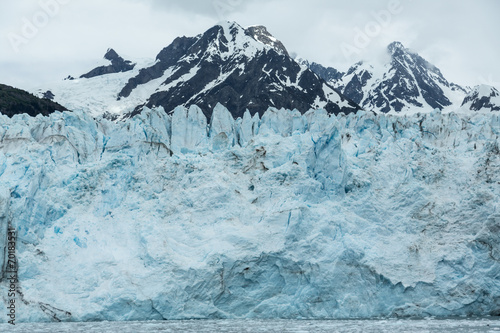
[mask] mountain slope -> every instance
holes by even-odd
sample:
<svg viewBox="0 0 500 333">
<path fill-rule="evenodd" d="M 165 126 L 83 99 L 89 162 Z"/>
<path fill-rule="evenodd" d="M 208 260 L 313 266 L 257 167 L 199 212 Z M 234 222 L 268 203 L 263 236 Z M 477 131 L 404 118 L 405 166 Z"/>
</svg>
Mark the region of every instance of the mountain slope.
<svg viewBox="0 0 500 333">
<path fill-rule="evenodd" d="M 495 88 L 491 86 L 485 85 L 481 85 L 476 87 L 467 95 L 462 104 L 462 108 L 468 110 L 477 111 L 481 110 L 492 111 L 500 111 L 500 95 L 499 91 Z"/>
<path fill-rule="evenodd" d="M 465 89 L 446 80 L 439 69 L 417 54 L 407 49 L 400 42 L 394 42 L 388 46 L 387 51 L 390 56 L 390 62 L 382 66 L 371 64 L 367 62 L 360 62 L 354 65 L 345 73 L 341 73 L 331 68 L 326 68 L 316 64 L 309 67 L 349 98 L 360 105 L 366 110 L 382 112 L 397 111 L 395 112 L 430 110 L 435 109 L 458 108 L 466 93 Z"/>
<path fill-rule="evenodd" d="M 312 63 L 305 59 L 299 58 L 295 58 L 298 63 L 307 67 L 333 86 L 335 87 L 338 86 L 338 81 L 341 80 L 345 73 L 341 72 L 336 69 L 332 67 L 326 67 L 313 61 Z"/>
<path fill-rule="evenodd" d="M 11 117 L 17 114 L 27 114 L 34 117 L 40 114 L 46 116 L 56 111 L 65 111 L 66 108 L 46 98 L 39 98 L 23 90 L 6 85 L 0 84 L 0 113 Z M 45 96 L 50 98 L 50 92 L 46 92 Z"/>
<path fill-rule="evenodd" d="M 107 112 L 118 117 L 126 115 L 130 116 L 139 113 L 145 107 L 151 108 L 161 106 L 169 113 L 180 105 L 187 107 L 197 104 L 202 110 L 209 120 L 213 109 L 219 102 L 229 109 L 234 117 L 242 117 L 245 111 L 249 109 L 251 116 L 257 113 L 261 115 L 269 107 L 295 109 L 303 113 L 313 108 L 323 108 L 330 113 L 348 113 L 361 109 L 358 105 L 346 98 L 307 67 L 298 65 L 289 55 L 283 44 L 269 33 L 265 27 L 255 26 L 245 29 L 233 22 L 224 22 L 195 37 L 179 37 L 161 51 L 153 62 L 138 62 L 135 67 L 114 53 L 113 58 L 120 66 L 111 65 L 99 67 L 77 80 L 67 80 L 49 89 L 54 92 L 55 100 L 67 102 L 68 106 L 88 111 L 93 116 Z"/>
</svg>

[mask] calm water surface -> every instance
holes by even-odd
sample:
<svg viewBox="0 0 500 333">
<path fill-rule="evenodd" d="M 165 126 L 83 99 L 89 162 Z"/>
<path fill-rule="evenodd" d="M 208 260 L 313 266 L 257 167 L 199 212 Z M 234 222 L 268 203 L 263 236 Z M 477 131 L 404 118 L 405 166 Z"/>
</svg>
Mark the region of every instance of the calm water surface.
<svg viewBox="0 0 500 333">
<path fill-rule="evenodd" d="M 296 333 L 305 332 L 392 332 L 400 333 L 405 332 L 423 333 L 428 332 L 451 332 L 455 333 L 484 332 L 500 332 L 500 320 L 487 318 L 471 320 L 460 319 L 428 320 L 335 320 L 326 321 L 320 320 L 313 321 L 309 320 L 300 321 L 290 320 L 203 320 L 181 321 L 143 322 L 110 322 L 88 323 L 56 323 L 34 324 L 18 324 L 14 326 L 6 324 L 0 324 L 0 332 L 5 333 L 15 332 L 32 333 L 82 332 L 129 333 L 152 332 L 184 332 L 188 333 L 209 332 L 219 333 L 234 332 L 261 332 L 265 333 L 284 332 Z"/>
</svg>

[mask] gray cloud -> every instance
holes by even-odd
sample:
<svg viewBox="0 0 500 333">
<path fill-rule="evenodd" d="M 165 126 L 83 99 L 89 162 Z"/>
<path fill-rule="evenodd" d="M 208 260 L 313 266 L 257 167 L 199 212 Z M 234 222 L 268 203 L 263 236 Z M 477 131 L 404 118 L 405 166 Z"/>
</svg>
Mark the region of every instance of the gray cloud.
<svg viewBox="0 0 500 333">
<path fill-rule="evenodd" d="M 263 0 L 210 0 L 206 1 L 196 0 L 170 1 L 156 0 L 130 0 L 128 1 L 146 3 L 155 10 L 161 10 L 172 13 L 178 13 L 186 15 L 197 15 L 206 17 L 215 20 L 213 21 L 231 20 L 231 18 L 234 14 L 239 13 L 246 12 L 249 6 L 257 4 L 262 4 L 269 1 Z"/>
<path fill-rule="evenodd" d="M 500 12 L 500 2 L 493 0 L 472 1 L 392 0 L 373 1 L 369 0 L 340 1 L 324 0 L 210 0 L 163 1 L 159 0 L 109 0 L 105 2 L 96 0 L 64 0 L 67 4 L 61 5 L 56 14 L 50 17 L 47 23 L 15 51 L 12 46 L 12 33 L 22 36 L 23 23 L 34 19 L 43 9 L 38 1 L 13 1 L 4 3 L 0 12 L 0 81 L 27 88 L 38 85 L 45 81 L 58 80 L 69 74 L 78 75 L 90 69 L 102 56 L 108 47 L 112 47 L 125 56 L 133 58 L 153 57 L 177 36 L 191 36 L 201 33 L 221 20 L 234 20 L 243 25 L 263 24 L 292 51 L 305 58 L 344 70 L 359 59 L 384 59 L 385 47 L 392 41 L 399 40 L 441 68 L 446 77 L 461 84 L 495 83 L 500 81 L 500 69 L 498 65 L 499 44 L 497 34 L 500 29 L 500 23 L 495 16 Z M 389 12 L 395 2 L 399 10 Z M 39 0 L 44 3 L 63 0 Z M 44 23 L 42 15 L 38 15 L 39 23 Z"/>
<path fill-rule="evenodd" d="M 143 1 L 139 0 L 130 0 L 128 1 L 139 3 L 146 3 L 155 10 L 160 10 L 164 11 L 195 15 L 196 14 L 211 17 L 215 17 L 216 13 L 213 5 L 213 1 L 200 1 L 194 0 L 172 1 L 150 0 Z"/>
</svg>

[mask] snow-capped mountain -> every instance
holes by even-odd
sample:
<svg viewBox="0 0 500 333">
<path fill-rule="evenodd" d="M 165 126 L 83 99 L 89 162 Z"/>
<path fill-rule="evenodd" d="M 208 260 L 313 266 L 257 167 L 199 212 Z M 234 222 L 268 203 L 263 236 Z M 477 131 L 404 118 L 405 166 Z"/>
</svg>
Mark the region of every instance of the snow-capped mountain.
<svg viewBox="0 0 500 333">
<path fill-rule="evenodd" d="M 305 59 L 296 57 L 295 59 L 298 63 L 307 67 L 317 74 L 327 82 L 334 86 L 337 86 L 339 81 L 341 80 L 345 73 L 341 72 L 334 68 L 330 67 L 325 67 L 318 63 L 314 62 L 310 62 Z"/>
<path fill-rule="evenodd" d="M 467 95 L 462 104 L 462 108 L 468 110 L 477 111 L 481 110 L 488 111 L 500 111 L 500 95 L 498 90 L 494 87 L 486 85 L 477 86 Z"/>
<path fill-rule="evenodd" d="M 348 113 L 358 110 L 359 106 L 347 99 L 305 66 L 301 66 L 291 58 L 282 43 L 271 35 L 264 26 L 255 26 L 245 29 L 236 23 L 224 22 L 195 37 L 179 37 L 158 54 L 154 62 L 144 63 L 135 65 L 130 61 L 126 61 L 112 50 L 105 55 L 113 64 L 106 66 L 100 66 L 76 80 L 66 80 L 54 87 L 48 87 L 55 95 L 54 99 L 63 103 L 71 108 L 87 110 L 92 115 L 107 113 L 118 116 L 138 114 L 145 106 L 150 108 L 162 106 L 168 113 L 180 105 L 187 106 L 198 105 L 209 119 L 216 104 L 221 103 L 229 109 L 235 117 L 241 117 L 247 108 L 253 116 L 256 112 L 261 115 L 269 107 L 296 109 L 303 113 L 312 108 L 322 108 L 331 113 Z"/>
<path fill-rule="evenodd" d="M 345 73 L 313 63 L 308 66 L 349 98 L 360 105 L 366 110 L 385 112 L 395 111 L 400 112 L 415 112 L 432 109 L 451 109 L 460 107 L 460 104 L 467 93 L 466 89 L 445 79 L 440 70 L 420 56 L 406 48 L 399 42 L 394 42 L 388 46 L 387 51 L 390 56 L 390 62 L 381 66 L 366 62 L 360 62 L 354 65 Z"/>
</svg>

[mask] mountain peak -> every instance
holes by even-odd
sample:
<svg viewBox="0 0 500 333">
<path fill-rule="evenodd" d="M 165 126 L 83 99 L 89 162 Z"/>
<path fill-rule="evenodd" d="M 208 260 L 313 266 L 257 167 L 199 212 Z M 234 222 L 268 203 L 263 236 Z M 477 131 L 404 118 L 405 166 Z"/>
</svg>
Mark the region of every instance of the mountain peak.
<svg viewBox="0 0 500 333">
<path fill-rule="evenodd" d="M 389 44 L 387 48 L 390 53 L 393 54 L 394 54 L 399 51 L 403 52 L 407 52 L 408 51 L 401 42 L 397 41 L 395 41 L 390 44 Z"/>
<path fill-rule="evenodd" d="M 500 111 L 500 93 L 495 87 L 483 84 L 475 87 L 465 98 L 462 104 L 462 108 L 469 110 L 476 111 L 483 110 Z"/>
<path fill-rule="evenodd" d="M 254 39 L 262 44 L 267 45 L 273 48 L 279 53 L 289 56 L 288 52 L 282 42 L 277 39 L 269 32 L 265 26 L 259 25 L 251 26 L 245 29 L 245 32 Z"/>
<path fill-rule="evenodd" d="M 383 64 L 366 62 L 359 62 L 349 68 L 347 72 L 333 76 L 326 72 L 323 67 L 313 67 L 309 63 L 309 67 L 334 87 L 340 90 L 343 94 L 366 109 L 382 112 L 388 112 L 393 111 L 398 112 L 423 109 L 443 109 L 459 105 L 466 93 L 465 89 L 446 80 L 440 70 L 423 58 L 418 53 L 406 48 L 400 41 L 394 41 L 386 47 L 391 61 Z"/>
<path fill-rule="evenodd" d="M 214 26 L 219 26 L 228 31 L 229 32 L 234 29 L 243 30 L 245 29 L 235 21 L 220 21 Z"/>
<path fill-rule="evenodd" d="M 477 93 L 479 96 L 484 97 L 495 97 L 499 96 L 499 92 L 495 87 L 483 84 L 475 87 L 474 86 L 473 93 Z"/>
<path fill-rule="evenodd" d="M 100 66 L 94 69 L 87 73 L 80 76 L 80 78 L 92 78 L 98 76 L 115 73 L 131 71 L 136 65 L 130 61 L 124 59 L 120 56 L 118 54 L 113 48 L 109 48 L 103 58 L 111 62 L 111 64 L 106 66 Z"/>
<path fill-rule="evenodd" d="M 120 75 L 120 80 L 111 80 L 119 86 L 99 92 L 103 100 L 112 100 L 113 114 L 120 113 L 124 116 L 132 116 L 139 113 L 145 108 L 162 107 L 168 113 L 180 105 L 185 107 L 198 106 L 209 120 L 218 102 L 229 109 L 234 118 L 242 117 L 247 110 L 252 115 L 262 115 L 269 107 L 297 110 L 301 113 L 320 108 L 332 114 L 355 112 L 360 109 L 358 105 L 345 97 L 313 72 L 292 59 L 281 42 L 271 35 L 265 26 L 253 26 L 245 29 L 236 22 L 224 21 L 211 27 L 204 32 L 192 37 L 179 37 L 159 52 L 156 61 L 126 75 Z M 122 59 L 114 49 L 108 49 L 105 58 L 111 61 L 111 65 L 98 67 L 83 77 L 89 78 L 129 70 L 134 66 Z M 99 83 L 101 87 L 109 87 L 109 80 L 98 78 L 94 82 Z M 60 96 L 56 90 L 54 95 Z"/>
<path fill-rule="evenodd" d="M 236 22 L 232 21 L 221 21 L 215 26 L 211 29 L 209 29 L 209 31 L 215 28 L 222 28 L 222 32 L 223 34 L 218 36 L 220 37 L 219 38 L 223 35 L 226 38 L 227 42 L 236 42 L 241 36 L 245 36 L 245 29 L 240 25 Z"/>
<path fill-rule="evenodd" d="M 252 49 L 255 51 L 265 49 L 274 49 L 277 53 L 288 56 L 289 54 L 283 43 L 276 38 L 269 32 L 265 26 L 260 25 L 256 25 L 244 28 L 236 22 L 228 21 L 222 21 L 207 31 L 214 32 L 219 28 L 219 34 L 215 35 L 214 33 L 208 34 L 216 40 L 217 49 L 225 50 L 227 45 L 227 51 L 244 50 L 249 51 Z M 228 44 L 231 44 L 235 47 L 233 48 Z"/>
<path fill-rule="evenodd" d="M 121 58 L 114 49 L 110 48 L 108 48 L 108 49 L 105 55 L 104 54 L 104 59 L 111 61 L 118 60 L 120 58 Z"/>
</svg>

